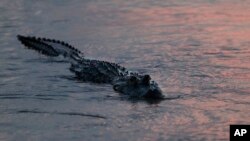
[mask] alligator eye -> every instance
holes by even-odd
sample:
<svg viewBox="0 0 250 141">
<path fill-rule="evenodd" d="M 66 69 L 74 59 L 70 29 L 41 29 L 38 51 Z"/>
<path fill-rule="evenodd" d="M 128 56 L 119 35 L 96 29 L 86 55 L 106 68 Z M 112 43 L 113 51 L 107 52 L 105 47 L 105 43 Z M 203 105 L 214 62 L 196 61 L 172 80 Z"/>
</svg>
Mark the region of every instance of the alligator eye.
<svg viewBox="0 0 250 141">
<path fill-rule="evenodd" d="M 148 75 L 144 75 L 143 80 L 142 78 L 142 83 L 148 85 L 150 84 L 151 77 Z"/>
</svg>

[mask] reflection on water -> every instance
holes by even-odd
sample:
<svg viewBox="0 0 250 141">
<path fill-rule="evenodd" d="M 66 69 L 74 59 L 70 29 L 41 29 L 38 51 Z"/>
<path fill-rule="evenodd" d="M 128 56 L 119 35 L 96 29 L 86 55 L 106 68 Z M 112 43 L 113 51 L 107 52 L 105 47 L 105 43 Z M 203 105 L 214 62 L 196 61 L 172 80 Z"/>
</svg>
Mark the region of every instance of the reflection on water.
<svg viewBox="0 0 250 141">
<path fill-rule="evenodd" d="M 205 140 L 228 140 L 229 124 L 249 124 L 250 76 L 250 67 L 249 63 L 250 55 L 249 45 L 250 29 L 250 6 L 248 1 L 218 0 L 197 0 L 183 1 L 165 0 L 155 1 L 143 0 L 126 1 L 118 0 L 96 1 L 82 1 L 78 0 L 70 1 L 32 1 L 20 0 L 11 2 L 3 0 L 0 3 L 0 43 L 1 47 L 0 52 L 0 140 L 80 140 L 84 139 L 89 140 Z M 166 95 L 173 96 L 180 95 L 180 99 L 167 100 L 159 102 L 136 101 L 125 98 L 113 91 L 110 85 L 105 85 L 78 82 L 68 70 L 68 64 L 62 61 L 54 61 L 31 51 L 24 50 L 16 40 L 16 34 L 44 36 L 50 38 L 65 40 L 76 46 L 85 53 L 88 57 L 116 62 L 132 70 L 148 73 L 158 82 Z"/>
</svg>

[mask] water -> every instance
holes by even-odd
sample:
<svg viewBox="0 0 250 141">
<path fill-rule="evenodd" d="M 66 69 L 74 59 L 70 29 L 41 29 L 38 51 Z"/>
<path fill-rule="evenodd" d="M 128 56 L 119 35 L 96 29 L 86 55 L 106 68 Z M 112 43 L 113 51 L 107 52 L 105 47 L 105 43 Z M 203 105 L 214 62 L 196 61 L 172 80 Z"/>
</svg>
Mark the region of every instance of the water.
<svg viewBox="0 0 250 141">
<path fill-rule="evenodd" d="M 6 0 L 0 0 L 0 7 L 0 102 L 0 140 L 46 140 L 50 141 L 73 140 L 107 140 L 111 141 L 120 140 L 156 140 L 160 141 L 167 140 L 176 141 L 183 140 L 187 141 L 210 140 L 229 140 L 229 124 L 249 124 L 250 108 L 250 67 L 249 63 L 250 55 L 250 2 L 243 0 L 236 1 L 232 0 L 191 0 L 187 1 L 163 0 L 154 1 L 146 0 L 135 0 L 131 1 L 117 0 L 87 0 L 83 1 L 77 0 L 68 1 L 64 0 L 47 1 L 17 0 L 10 1 Z M 111 85 L 84 83 L 70 79 L 74 76 L 69 72 L 67 63 L 58 62 L 51 58 L 47 58 L 32 51 L 24 49 L 16 39 L 16 34 L 29 35 L 34 35 L 67 41 L 81 50 L 90 58 L 100 59 L 108 61 L 116 62 L 130 69 L 150 74 L 159 84 L 166 95 L 182 95 L 179 99 L 163 101 L 156 103 L 150 103 L 146 101 L 134 101 L 122 98 L 119 94 L 113 91 Z"/>
</svg>

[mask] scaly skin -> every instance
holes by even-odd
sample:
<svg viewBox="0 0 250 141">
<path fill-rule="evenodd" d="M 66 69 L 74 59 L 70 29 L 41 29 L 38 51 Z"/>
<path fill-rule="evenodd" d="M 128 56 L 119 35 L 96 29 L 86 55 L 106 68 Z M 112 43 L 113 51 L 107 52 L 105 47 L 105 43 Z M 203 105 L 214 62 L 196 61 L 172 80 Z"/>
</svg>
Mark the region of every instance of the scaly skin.
<svg viewBox="0 0 250 141">
<path fill-rule="evenodd" d="M 117 64 L 104 61 L 96 60 L 85 59 L 83 53 L 77 49 L 70 45 L 62 41 L 57 40 L 53 40 L 45 38 L 30 37 L 26 37 L 21 35 L 16 36 L 20 42 L 21 41 L 27 48 L 35 50 L 47 56 L 56 57 L 61 55 L 68 59 L 71 64 L 70 71 L 76 74 L 77 78 L 83 81 L 98 83 L 108 83 L 112 85 L 114 90 L 126 95 L 133 97 L 140 98 L 160 99 L 164 99 L 164 96 L 161 91 L 156 82 L 152 81 L 149 75 L 140 74 L 133 72 L 128 71 L 127 69 Z"/>
</svg>

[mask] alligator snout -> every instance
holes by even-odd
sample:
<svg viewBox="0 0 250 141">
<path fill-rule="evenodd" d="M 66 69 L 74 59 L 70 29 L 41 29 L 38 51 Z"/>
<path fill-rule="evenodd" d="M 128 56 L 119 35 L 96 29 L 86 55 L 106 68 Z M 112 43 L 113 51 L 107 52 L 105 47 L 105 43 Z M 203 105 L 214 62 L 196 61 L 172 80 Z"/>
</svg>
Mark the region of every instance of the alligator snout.
<svg viewBox="0 0 250 141">
<path fill-rule="evenodd" d="M 146 98 L 150 98 L 153 99 L 151 98 L 156 99 L 163 99 L 164 97 L 164 95 L 163 95 L 161 90 L 158 88 L 156 89 L 152 89 L 148 90 L 148 92 L 143 96 Z"/>
</svg>

